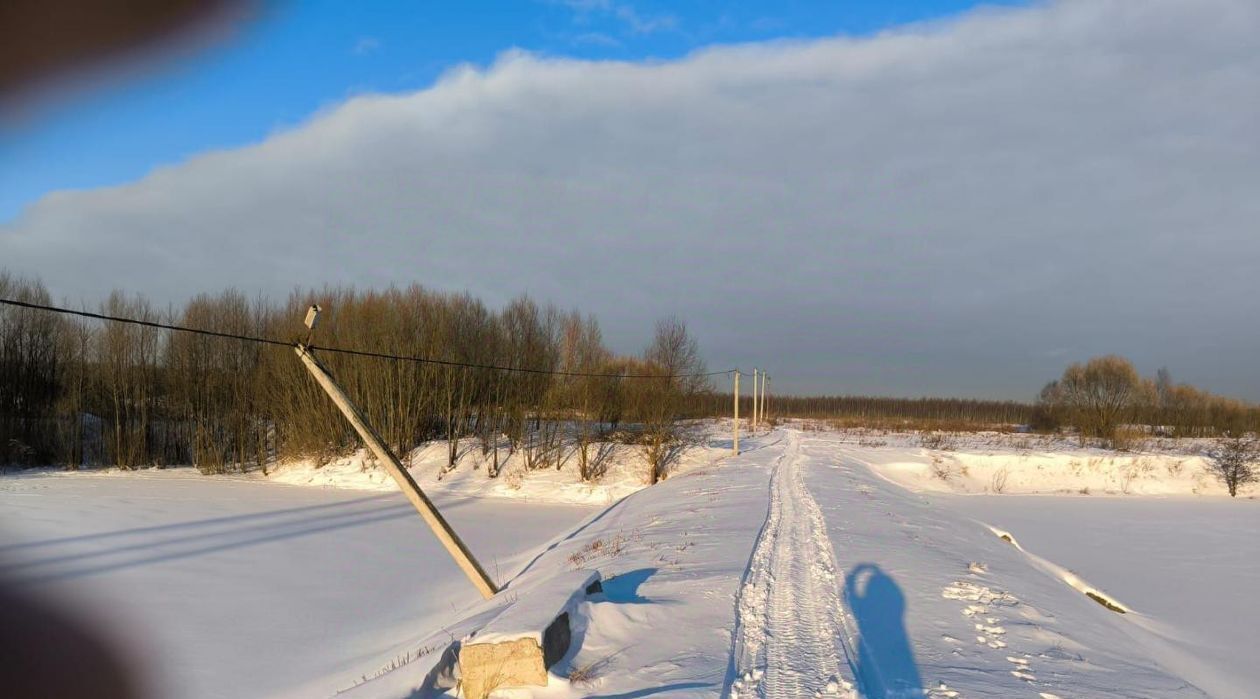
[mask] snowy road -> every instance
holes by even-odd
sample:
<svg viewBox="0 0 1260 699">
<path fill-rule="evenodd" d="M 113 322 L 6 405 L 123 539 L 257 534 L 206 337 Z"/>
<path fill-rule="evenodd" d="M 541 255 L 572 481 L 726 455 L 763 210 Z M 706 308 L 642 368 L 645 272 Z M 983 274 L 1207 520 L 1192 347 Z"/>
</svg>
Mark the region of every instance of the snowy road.
<svg viewBox="0 0 1260 699">
<path fill-rule="evenodd" d="M 777 459 L 771 477 L 769 514 L 755 548 L 751 564 L 738 601 L 737 654 L 740 679 L 732 687 L 731 695 L 782 698 L 817 696 L 856 696 L 846 678 L 850 676 L 849 643 L 835 560 L 818 505 L 806 489 L 801 476 L 800 434 L 790 433 L 786 450 Z"/>
<path fill-rule="evenodd" d="M 847 611 L 855 619 L 858 651 L 857 683 L 864 696 L 892 697 L 916 696 L 915 687 L 934 699 L 983 696 L 1049 698 L 1058 697 L 1204 697 L 1205 693 L 1133 642 L 1133 620 L 1107 610 L 1063 582 L 1030 564 L 1026 556 L 977 522 L 884 480 L 864 464 L 861 453 L 828 434 L 804 441 L 806 483 L 823 512 L 840 567 L 845 571 L 844 596 Z"/>
<path fill-rule="evenodd" d="M 1065 697 L 1204 697 L 1204 693 L 1134 644 L 1132 621 L 1108 611 L 1030 563 L 1024 555 L 979 524 L 889 482 L 870 471 L 857 452 L 832 435 L 784 431 L 782 443 L 739 457 L 728 478 L 768 478 L 768 511 L 738 594 L 730 696 L 800 697 L 850 694 L 881 698 L 1027 697 L 1034 699 Z"/>
</svg>

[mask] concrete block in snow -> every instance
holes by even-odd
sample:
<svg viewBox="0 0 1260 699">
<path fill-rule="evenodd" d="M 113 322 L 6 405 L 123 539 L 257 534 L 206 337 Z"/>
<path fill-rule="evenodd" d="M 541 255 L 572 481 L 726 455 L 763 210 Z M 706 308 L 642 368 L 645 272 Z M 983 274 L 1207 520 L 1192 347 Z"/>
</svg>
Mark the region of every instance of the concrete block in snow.
<svg viewBox="0 0 1260 699">
<path fill-rule="evenodd" d="M 470 699 L 483 699 L 496 688 L 528 685 L 545 686 L 550 668 L 567 654 L 572 640 L 571 621 L 577 606 L 586 596 L 601 591 L 600 575 L 594 571 L 574 571 L 557 577 L 525 593 L 474 635 L 464 640 L 459 651 L 460 674 L 463 694 Z"/>
</svg>

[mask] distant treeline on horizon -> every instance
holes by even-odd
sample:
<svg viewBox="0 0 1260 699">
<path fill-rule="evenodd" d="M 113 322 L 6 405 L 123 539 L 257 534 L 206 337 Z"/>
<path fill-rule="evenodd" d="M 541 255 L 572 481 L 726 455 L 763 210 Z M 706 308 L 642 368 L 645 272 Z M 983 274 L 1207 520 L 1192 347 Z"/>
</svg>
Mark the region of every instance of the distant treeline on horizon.
<svg viewBox="0 0 1260 699">
<path fill-rule="evenodd" d="M 781 396 L 771 393 L 768 398 L 767 414 L 771 417 L 813 419 L 851 418 L 879 420 L 937 421 L 943 423 L 956 422 L 970 427 L 978 424 L 1001 425 L 1023 424 L 1028 422 L 1034 410 L 1033 403 L 935 397 L 905 398 L 857 395 Z M 731 392 L 707 395 L 701 399 L 705 404 L 704 413 L 711 415 L 731 414 L 733 398 Z M 748 392 L 741 390 L 741 416 L 751 415 L 752 399 Z"/>
<path fill-rule="evenodd" d="M 1041 432 L 1055 432 L 1067 428 L 1084 438 L 1095 438 L 1112 446 L 1123 446 L 1131 436 L 1124 433 L 1136 427 L 1143 433 L 1171 437 L 1220 437 L 1260 432 L 1260 406 L 1236 399 L 1219 396 L 1187 384 L 1175 383 L 1165 368 L 1153 378 L 1142 377 L 1128 360 L 1111 354 L 1068 366 L 1061 377 L 1046 384 L 1033 402 L 931 397 L 905 398 L 850 395 L 801 396 L 769 396 L 767 413 L 770 418 L 793 418 L 826 420 L 840 426 L 900 429 L 957 431 L 1026 429 Z M 696 396 L 701 406 L 696 412 L 714 416 L 731 413 L 732 393 Z M 752 398 L 741 391 L 741 415 L 751 414 Z"/>
</svg>

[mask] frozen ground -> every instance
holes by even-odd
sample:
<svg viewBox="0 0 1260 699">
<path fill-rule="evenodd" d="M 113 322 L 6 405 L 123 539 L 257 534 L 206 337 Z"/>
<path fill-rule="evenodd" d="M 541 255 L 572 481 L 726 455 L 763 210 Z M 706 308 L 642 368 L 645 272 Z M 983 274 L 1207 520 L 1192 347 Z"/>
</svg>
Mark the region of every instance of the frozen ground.
<svg viewBox="0 0 1260 699">
<path fill-rule="evenodd" d="M 1154 636 L 1138 637 L 1215 697 L 1243 699 L 1256 696 L 1260 673 L 1255 654 L 1260 645 L 1260 502 L 1192 498 L 1108 498 L 1017 496 L 934 497 L 943 506 L 1011 532 L 1025 549 L 1076 572 L 1132 608 Z"/>
<path fill-rule="evenodd" d="M 0 478 L 0 575 L 72 601 L 101 621 L 149 674 L 158 697 L 328 696 L 354 682 L 350 667 L 382 655 L 421 628 L 433 628 L 478 597 L 400 494 L 298 487 L 203 476 L 190 469 L 119 475 L 71 474 Z M 506 501 L 439 498 L 439 505 L 492 573 L 505 578 L 544 542 L 598 511 L 590 506 L 525 504 Z"/>
<path fill-rule="evenodd" d="M 723 459 L 716 435 L 705 457 L 672 478 L 601 508 L 491 497 L 477 472 L 450 474 L 440 483 L 416 465 L 470 544 L 509 584 L 494 600 L 480 601 L 397 495 L 162 473 L 136 476 L 48 476 L 0 480 L 1 550 L 12 576 L 78 594 L 129 636 L 140 658 L 163 667 L 178 696 L 326 696 L 342 688 L 348 697 L 454 696 L 429 674 L 452 641 L 475 633 L 497 614 L 572 570 L 595 569 L 605 578 L 605 593 L 580 604 L 575 617 L 575 649 L 555 667 L 548 687 L 500 693 L 540 699 L 666 696 L 1028 698 L 1253 696 L 1258 679 L 1246 670 L 1229 675 L 1214 670 L 1239 661 L 1202 638 L 1224 620 L 1222 606 L 1236 610 L 1240 624 L 1256 617 L 1254 590 L 1260 555 L 1223 553 L 1219 547 L 1257 541 L 1228 517 L 1254 518 L 1256 500 L 1055 497 L 1038 518 L 1020 513 L 1043 498 L 962 496 L 910 491 L 889 480 L 887 464 L 917 463 L 930 470 L 931 454 L 914 445 L 857 444 L 843 434 L 783 429 L 745 439 L 743 456 Z M 1134 610 L 1124 615 L 1108 610 L 1065 582 L 1064 572 L 1030 552 L 1065 566 Z M 1212 576 L 1200 611 L 1177 609 L 1176 582 L 1183 575 Z M 1153 509 L 1071 509 L 1074 505 L 1157 504 L 1196 503 L 1185 521 Z M 1001 540 L 984 522 L 1010 530 L 1028 552 Z M 1093 554 L 1072 550 L 1074 537 L 1098 544 Z M 1053 527 L 1059 517 L 1080 525 L 1073 535 Z M 1227 630 L 1222 645 L 1250 641 Z M 1138 545 L 1126 539 L 1131 530 L 1146 533 Z M 1200 539 L 1190 529 L 1220 533 Z"/>
</svg>

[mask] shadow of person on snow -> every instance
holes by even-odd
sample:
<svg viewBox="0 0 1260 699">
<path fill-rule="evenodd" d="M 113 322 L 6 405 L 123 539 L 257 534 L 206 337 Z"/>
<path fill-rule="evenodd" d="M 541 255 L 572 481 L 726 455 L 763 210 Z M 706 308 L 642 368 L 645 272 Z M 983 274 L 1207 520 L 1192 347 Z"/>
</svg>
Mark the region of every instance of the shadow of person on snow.
<svg viewBox="0 0 1260 699">
<path fill-rule="evenodd" d="M 883 699 L 901 699 L 920 698 L 924 696 L 923 686 L 904 624 L 905 598 L 897 583 L 876 564 L 865 563 L 856 567 L 845 578 L 845 598 L 858 626 L 856 673 L 863 697 Z"/>
</svg>

